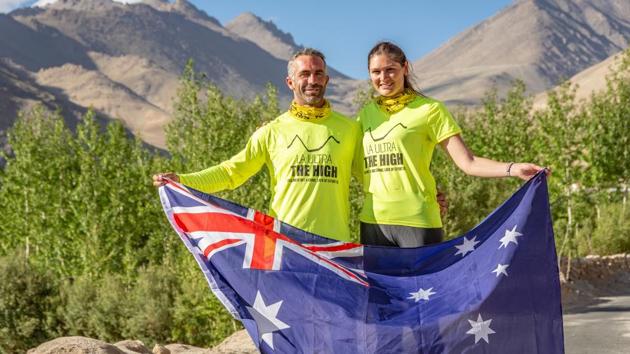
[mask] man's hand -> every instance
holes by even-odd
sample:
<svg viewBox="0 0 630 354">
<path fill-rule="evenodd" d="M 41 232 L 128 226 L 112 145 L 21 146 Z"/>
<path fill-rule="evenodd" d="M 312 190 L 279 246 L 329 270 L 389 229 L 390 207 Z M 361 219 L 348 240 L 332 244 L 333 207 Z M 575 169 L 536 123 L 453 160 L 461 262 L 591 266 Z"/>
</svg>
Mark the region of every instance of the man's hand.
<svg viewBox="0 0 630 354">
<path fill-rule="evenodd" d="M 166 184 L 168 179 L 179 183 L 179 179 L 178 175 L 172 172 L 167 172 L 165 173 L 159 173 L 152 176 L 153 184 L 156 187 L 160 187 Z"/>
<path fill-rule="evenodd" d="M 439 205 L 440 211 L 440 215 L 442 216 L 446 215 L 446 214 L 448 210 L 448 201 L 446 198 L 445 194 L 440 191 L 438 191 L 437 194 L 437 201 Z"/>
</svg>

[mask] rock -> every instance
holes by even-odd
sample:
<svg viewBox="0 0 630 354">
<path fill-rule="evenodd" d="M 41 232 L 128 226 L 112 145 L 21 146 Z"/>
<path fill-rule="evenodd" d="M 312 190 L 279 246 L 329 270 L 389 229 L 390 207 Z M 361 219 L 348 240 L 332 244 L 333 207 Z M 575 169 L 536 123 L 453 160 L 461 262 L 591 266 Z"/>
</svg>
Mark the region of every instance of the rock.
<svg viewBox="0 0 630 354">
<path fill-rule="evenodd" d="M 163 346 L 159 344 L 155 344 L 152 351 L 153 354 L 171 354 L 170 350 Z"/>
<path fill-rule="evenodd" d="M 259 351 L 246 331 L 247 330 L 241 330 L 233 334 L 218 345 L 212 348 L 212 353 L 215 354 L 255 354 L 259 353 Z"/>
<path fill-rule="evenodd" d="M 83 337 L 75 336 L 73 337 L 61 337 L 48 342 L 46 342 L 33 349 L 31 349 L 26 353 L 31 354 L 127 354 L 117 347 L 99 340 Z"/>
<path fill-rule="evenodd" d="M 144 343 L 138 340 L 125 340 L 115 343 L 114 345 L 122 350 L 127 353 L 134 354 L 132 353 L 151 354 L 151 352 L 144 344 Z"/>
<path fill-rule="evenodd" d="M 169 344 L 164 346 L 169 350 L 171 354 L 215 354 L 215 352 L 210 349 L 197 347 L 189 345 L 183 344 Z"/>
</svg>

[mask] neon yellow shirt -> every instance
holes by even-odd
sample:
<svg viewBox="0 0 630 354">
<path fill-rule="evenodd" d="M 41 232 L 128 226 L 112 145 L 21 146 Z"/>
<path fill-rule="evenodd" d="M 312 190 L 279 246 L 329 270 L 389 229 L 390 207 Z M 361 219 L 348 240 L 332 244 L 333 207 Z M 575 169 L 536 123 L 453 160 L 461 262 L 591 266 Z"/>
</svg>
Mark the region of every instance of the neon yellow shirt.
<svg viewBox="0 0 630 354">
<path fill-rule="evenodd" d="M 434 228 L 442 226 L 436 195 L 435 181 L 430 172 L 430 166 L 432 155 L 436 145 L 449 137 L 461 133 L 461 130 L 443 104 L 430 98 L 418 96 L 403 109 L 391 115 L 385 113 L 373 100 L 360 111 L 358 119 L 361 123 L 363 134 L 363 186 L 365 194 L 365 200 L 360 216 L 361 221 L 368 223 Z"/>
<path fill-rule="evenodd" d="M 357 123 L 335 112 L 319 119 L 304 120 L 295 117 L 287 112 L 259 129 L 254 133 L 243 150 L 228 160 L 218 165 L 196 173 L 179 175 L 181 183 L 202 191 L 210 193 L 238 187 L 265 165 L 269 169 L 272 195 L 269 211 L 271 215 L 295 227 L 323 236 L 344 241 L 350 241 L 349 225 L 349 185 L 353 158 L 360 134 L 360 128 Z"/>
</svg>

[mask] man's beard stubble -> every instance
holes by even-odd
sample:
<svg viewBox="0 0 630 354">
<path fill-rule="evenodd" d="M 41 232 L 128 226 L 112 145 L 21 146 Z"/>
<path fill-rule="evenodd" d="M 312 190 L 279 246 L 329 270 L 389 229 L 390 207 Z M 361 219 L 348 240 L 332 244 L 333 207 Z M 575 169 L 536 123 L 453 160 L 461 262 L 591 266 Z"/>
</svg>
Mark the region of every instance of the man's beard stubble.
<svg viewBox="0 0 630 354">
<path fill-rule="evenodd" d="M 325 87 L 321 85 L 315 84 L 311 85 L 304 86 L 303 89 L 299 91 L 304 101 L 309 105 L 316 105 L 322 103 L 324 95 L 325 95 Z M 316 95 L 308 95 L 307 96 L 306 91 L 310 89 L 318 89 L 319 93 Z"/>
</svg>

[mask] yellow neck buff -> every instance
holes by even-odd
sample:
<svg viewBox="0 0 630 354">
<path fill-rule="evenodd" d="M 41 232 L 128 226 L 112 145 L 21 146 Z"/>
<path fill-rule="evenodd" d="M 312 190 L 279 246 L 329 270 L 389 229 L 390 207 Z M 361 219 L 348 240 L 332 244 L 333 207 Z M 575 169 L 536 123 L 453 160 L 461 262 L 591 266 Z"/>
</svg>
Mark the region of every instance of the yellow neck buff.
<svg viewBox="0 0 630 354">
<path fill-rule="evenodd" d="M 395 95 L 390 97 L 384 96 L 380 96 L 374 99 L 381 109 L 390 114 L 396 113 L 403 109 L 408 103 L 412 101 L 416 98 L 417 94 L 416 92 L 410 89 L 406 89 L 401 92 Z"/>
<path fill-rule="evenodd" d="M 299 105 L 293 100 L 289 108 L 289 113 L 294 117 L 299 120 L 306 121 L 320 121 L 328 117 L 331 111 L 331 107 L 328 101 L 326 99 L 322 107 L 316 107 Z"/>
</svg>

